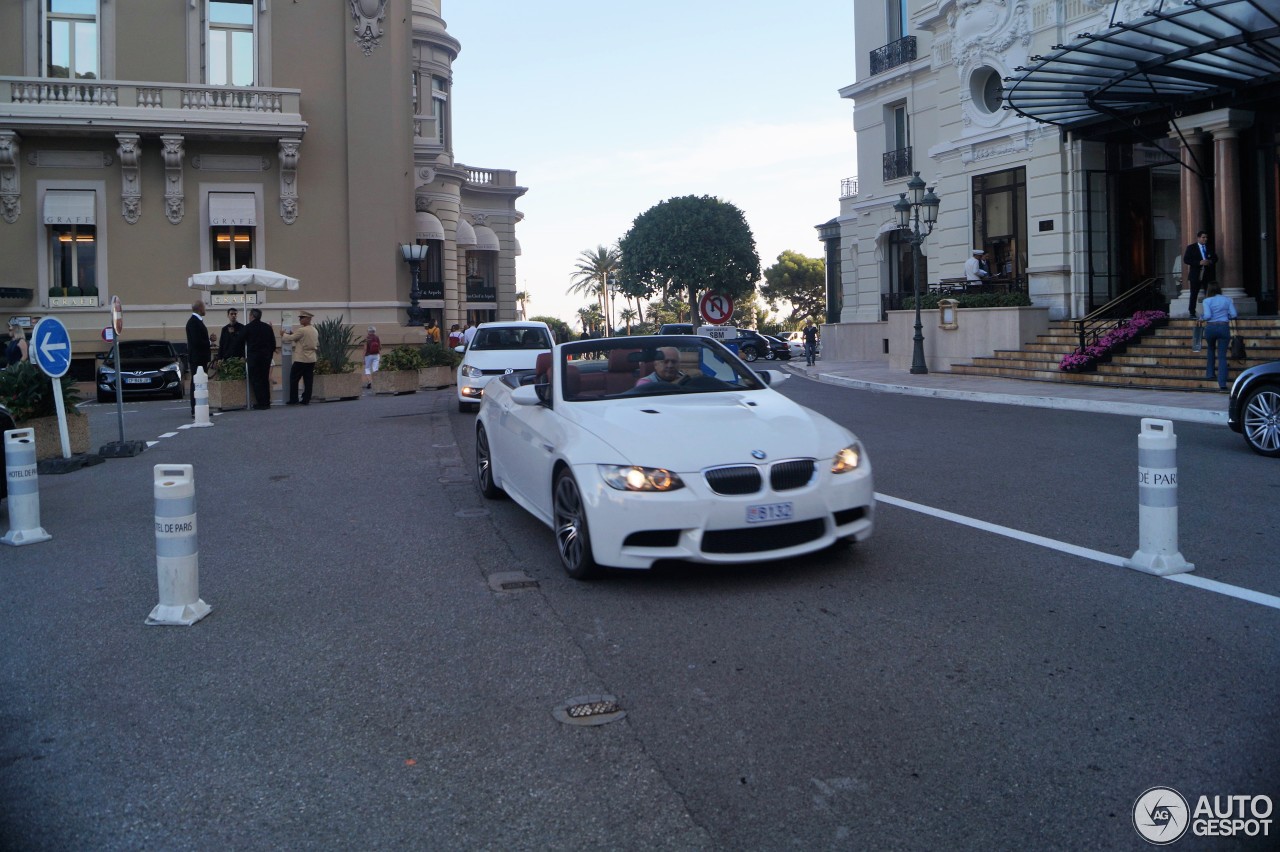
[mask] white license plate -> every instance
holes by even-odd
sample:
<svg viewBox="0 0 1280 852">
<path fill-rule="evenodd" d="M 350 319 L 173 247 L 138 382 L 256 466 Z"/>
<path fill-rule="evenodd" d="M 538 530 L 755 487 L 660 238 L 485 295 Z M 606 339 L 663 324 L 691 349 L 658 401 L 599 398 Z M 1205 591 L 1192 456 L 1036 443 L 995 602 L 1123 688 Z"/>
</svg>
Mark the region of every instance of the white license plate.
<svg viewBox="0 0 1280 852">
<path fill-rule="evenodd" d="M 789 502 L 752 505 L 747 508 L 746 523 L 756 523 L 787 520 L 793 518 L 793 504 Z"/>
<path fill-rule="evenodd" d="M 151 379 L 144 377 L 126 377 L 124 381 L 127 384 L 150 384 Z"/>
</svg>

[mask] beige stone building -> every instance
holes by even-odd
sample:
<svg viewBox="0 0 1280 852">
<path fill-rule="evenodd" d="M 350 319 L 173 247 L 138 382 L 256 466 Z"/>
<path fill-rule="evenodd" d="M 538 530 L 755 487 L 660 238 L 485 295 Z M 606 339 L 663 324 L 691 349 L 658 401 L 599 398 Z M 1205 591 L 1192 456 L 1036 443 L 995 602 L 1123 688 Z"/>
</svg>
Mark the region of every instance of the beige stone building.
<svg viewBox="0 0 1280 852">
<path fill-rule="evenodd" d="M 442 325 L 516 317 L 517 200 L 524 192 L 513 171 L 467 166 L 455 159 L 451 118 L 452 68 L 461 44 L 447 32 L 439 0 L 352 0 L 324 3 L 277 0 L 188 0 L 140 3 L 117 0 L 17 0 L 0 4 L 0 316 L 58 316 L 71 330 L 79 373 L 103 347 L 112 296 L 124 303 L 126 336 L 180 338 L 194 296 L 186 283 L 191 273 L 248 266 L 274 270 L 301 279 L 299 291 L 258 294 L 265 318 L 278 326 L 286 312 L 306 307 L 320 318 L 339 317 L 359 330 L 376 324 L 386 343 L 424 339 L 411 320 L 433 320 Z M 426 244 L 416 295 L 402 244 Z M 210 327 L 220 325 L 234 294 L 208 294 Z"/>
<path fill-rule="evenodd" d="M 839 91 L 853 102 L 858 154 L 857 176 L 843 181 L 839 216 L 818 229 L 827 249 L 831 326 L 824 330 L 824 349 L 844 357 L 883 359 L 904 366 L 913 340 L 890 330 L 894 310 L 913 290 L 911 247 L 893 209 L 915 172 L 941 199 L 936 227 L 922 245 L 918 274 L 922 290 L 965 278 L 964 263 L 979 248 L 1000 288 L 1024 291 L 1046 320 L 1080 318 L 1147 281 L 1176 315 L 1187 313 L 1181 257 L 1199 229 L 1207 229 L 1222 258 L 1218 278 L 1243 312 L 1276 313 L 1278 170 L 1280 17 L 1273 4 L 1254 0 L 1203 0 L 1196 6 L 1135 0 L 881 0 L 859 3 L 856 34 L 857 80 Z M 924 323 L 929 367 L 1021 345 L 1026 325 L 942 329 L 932 317 Z"/>
</svg>

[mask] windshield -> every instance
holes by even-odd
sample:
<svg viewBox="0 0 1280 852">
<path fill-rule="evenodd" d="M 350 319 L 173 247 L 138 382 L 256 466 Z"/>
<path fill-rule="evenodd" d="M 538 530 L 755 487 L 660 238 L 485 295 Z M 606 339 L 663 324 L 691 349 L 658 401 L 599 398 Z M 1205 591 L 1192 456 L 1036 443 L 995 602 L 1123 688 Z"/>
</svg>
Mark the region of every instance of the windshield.
<svg viewBox="0 0 1280 852">
<path fill-rule="evenodd" d="M 551 348 L 552 342 L 546 330 L 541 328 L 517 327 L 479 328 L 470 347 L 471 350 L 479 351 L 486 350 L 547 350 Z"/>
<path fill-rule="evenodd" d="M 757 390 L 766 387 L 753 371 L 718 343 L 702 336 L 673 335 L 648 337 L 629 337 L 571 343 L 560 347 L 563 398 L 569 402 L 577 402 L 651 396 Z"/>
<path fill-rule="evenodd" d="M 122 361 L 139 360 L 178 360 L 169 343 L 162 341 L 122 341 L 118 344 Z M 106 361 L 112 361 L 109 354 Z"/>
</svg>

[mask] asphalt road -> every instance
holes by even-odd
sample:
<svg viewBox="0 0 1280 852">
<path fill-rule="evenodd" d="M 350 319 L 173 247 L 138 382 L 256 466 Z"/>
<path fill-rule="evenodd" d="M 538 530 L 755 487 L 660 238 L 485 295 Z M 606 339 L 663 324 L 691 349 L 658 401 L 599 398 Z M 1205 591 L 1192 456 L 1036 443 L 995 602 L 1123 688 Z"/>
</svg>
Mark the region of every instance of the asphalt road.
<svg viewBox="0 0 1280 852">
<path fill-rule="evenodd" d="M 180 430 L 186 403 L 131 404 L 126 438 L 161 438 L 147 453 L 41 481 L 42 520 L 53 541 L 0 551 L 0 849 L 835 849 L 1146 848 L 1131 825 L 1134 800 L 1149 787 L 1166 784 L 1186 795 L 1279 794 L 1280 611 L 881 502 L 870 542 L 786 564 L 706 570 L 682 565 L 577 584 L 559 570 L 550 533 L 509 502 L 483 502 L 470 479 L 472 423 L 446 391 L 216 417 L 214 429 Z M 879 493 L 1115 555 L 1136 549 L 1136 419 L 839 391 L 794 378 L 783 389 L 853 427 L 871 450 Z M 1279 595 L 1270 548 L 1276 474 L 1224 429 L 1178 425 L 1184 554 L 1204 577 Z M 192 463 L 198 488 L 201 595 L 214 612 L 192 628 L 143 626 L 156 596 L 152 466 Z M 551 713 L 573 698 L 614 695 L 627 716 L 598 728 L 562 725 Z M 114 410 L 89 406 L 100 441 L 116 438 Z M 1185 837 L 1175 848 L 1266 847 Z M 515 572 L 532 582 L 495 592 L 492 576 Z"/>
</svg>

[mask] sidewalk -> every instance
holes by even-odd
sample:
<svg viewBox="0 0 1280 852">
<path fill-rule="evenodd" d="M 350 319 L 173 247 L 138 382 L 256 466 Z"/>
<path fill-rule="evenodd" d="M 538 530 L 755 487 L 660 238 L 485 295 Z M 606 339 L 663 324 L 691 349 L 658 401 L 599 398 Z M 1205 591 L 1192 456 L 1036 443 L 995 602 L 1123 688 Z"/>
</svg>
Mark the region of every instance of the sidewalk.
<svg viewBox="0 0 1280 852">
<path fill-rule="evenodd" d="M 831 384 L 873 391 L 972 401 L 1157 418 L 1178 421 L 1226 425 L 1228 398 L 1227 393 L 1163 391 L 958 375 L 936 372 L 914 376 L 907 370 L 891 370 L 884 361 L 836 361 L 819 360 L 815 366 L 806 366 L 801 358 L 773 363 L 793 373 Z"/>
</svg>

